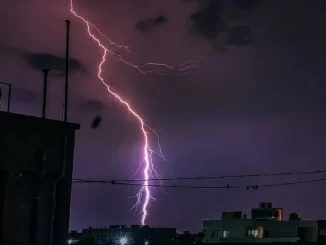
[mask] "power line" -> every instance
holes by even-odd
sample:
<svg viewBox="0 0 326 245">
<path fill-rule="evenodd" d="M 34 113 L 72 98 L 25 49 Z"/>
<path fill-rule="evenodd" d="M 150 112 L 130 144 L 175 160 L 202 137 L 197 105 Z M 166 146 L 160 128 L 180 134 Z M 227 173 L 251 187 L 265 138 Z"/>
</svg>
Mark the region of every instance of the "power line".
<svg viewBox="0 0 326 245">
<path fill-rule="evenodd" d="M 221 186 L 204 186 L 182 185 L 169 185 L 149 184 L 147 185 L 135 183 L 121 182 L 110 181 L 96 180 L 75 180 L 72 182 L 76 184 L 79 183 L 92 183 L 109 184 L 113 185 L 132 186 L 145 186 L 163 188 L 170 188 L 191 189 L 242 189 L 251 190 L 249 189 L 257 190 L 260 188 L 276 187 L 280 186 L 295 185 L 313 183 L 319 182 L 326 181 L 326 178 L 321 178 L 319 179 L 308 180 L 302 181 L 288 182 L 269 184 L 254 185 L 240 186 L 233 186 L 229 185 Z"/>
<path fill-rule="evenodd" d="M 293 185 L 301 184 L 314 183 L 319 182 L 326 181 L 326 178 L 321 178 L 319 179 L 310 180 L 300 181 L 292 182 L 288 182 L 273 184 L 266 184 L 259 186 L 262 187 L 274 187 L 278 186 Z"/>
<path fill-rule="evenodd" d="M 286 172 L 281 172 L 269 173 L 249 174 L 229 175 L 211 176 L 191 177 L 183 177 L 177 179 L 179 180 L 194 180 L 213 179 L 233 178 L 237 178 L 256 177 L 261 177 L 280 176 L 300 175 L 313 174 L 317 174 L 326 173 L 326 170 L 318 170 L 314 171 L 306 171 Z"/>
<path fill-rule="evenodd" d="M 304 171 L 284 172 L 265 173 L 249 174 L 228 175 L 208 176 L 202 176 L 188 177 L 168 178 L 151 178 L 146 181 L 174 181 L 195 180 L 201 180 L 216 179 L 237 178 L 259 177 L 283 176 L 300 175 L 315 174 L 319 174 L 326 173 L 326 170 L 317 170 L 315 171 Z M 112 181 L 117 182 L 143 182 L 146 180 L 142 179 L 122 179 L 118 180 L 110 180 L 112 183 Z M 78 179 L 77 177 L 76 181 L 80 180 L 84 180 L 82 179 Z"/>
<path fill-rule="evenodd" d="M 239 186 L 232 186 L 228 185 L 224 186 L 204 186 L 184 185 L 169 185 L 151 184 L 147 184 L 147 185 L 135 183 L 121 182 L 110 181 L 96 180 L 75 180 L 71 183 L 92 183 L 109 184 L 114 185 L 133 186 L 146 186 L 150 187 L 167 188 L 174 188 L 193 189 L 237 189 L 242 188 Z"/>
</svg>

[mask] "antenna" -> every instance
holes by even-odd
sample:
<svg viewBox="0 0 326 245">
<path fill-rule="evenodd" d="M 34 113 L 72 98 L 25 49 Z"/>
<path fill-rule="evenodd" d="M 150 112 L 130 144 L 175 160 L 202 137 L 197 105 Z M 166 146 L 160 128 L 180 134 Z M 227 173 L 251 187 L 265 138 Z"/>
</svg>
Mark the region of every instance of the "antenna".
<svg viewBox="0 0 326 245">
<path fill-rule="evenodd" d="M 68 118 L 68 85 L 69 67 L 69 42 L 70 34 L 69 36 L 70 28 L 70 21 L 68 20 L 66 20 L 66 53 L 65 70 L 65 98 L 64 115 L 64 121 L 67 122 Z"/>
<path fill-rule="evenodd" d="M 43 99 L 42 114 L 42 118 L 45 118 L 46 113 L 46 109 L 47 95 L 47 83 L 48 71 L 49 73 L 50 69 L 44 69 L 42 72 L 44 73 L 44 77 L 43 92 Z"/>
</svg>

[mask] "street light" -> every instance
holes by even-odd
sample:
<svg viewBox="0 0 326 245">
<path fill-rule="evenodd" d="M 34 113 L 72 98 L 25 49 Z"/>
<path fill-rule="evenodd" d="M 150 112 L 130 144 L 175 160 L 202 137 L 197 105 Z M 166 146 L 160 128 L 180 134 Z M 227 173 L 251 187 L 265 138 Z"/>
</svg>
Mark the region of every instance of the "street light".
<svg viewBox="0 0 326 245">
<path fill-rule="evenodd" d="M 120 238 L 119 241 L 120 245 L 127 245 L 128 243 L 128 238 L 125 236 L 124 236 Z"/>
</svg>

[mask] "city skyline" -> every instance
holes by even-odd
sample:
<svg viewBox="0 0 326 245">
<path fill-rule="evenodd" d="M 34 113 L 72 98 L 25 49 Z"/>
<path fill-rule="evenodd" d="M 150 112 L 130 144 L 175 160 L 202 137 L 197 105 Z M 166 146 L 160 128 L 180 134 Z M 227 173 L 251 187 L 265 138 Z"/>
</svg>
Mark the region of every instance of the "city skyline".
<svg viewBox="0 0 326 245">
<path fill-rule="evenodd" d="M 130 1 L 92 3 L 82 0 L 75 0 L 76 9 L 115 41 L 128 46 L 132 52 L 124 52 L 125 57 L 140 65 L 150 61 L 163 62 L 176 66 L 185 61 L 204 56 L 190 75 L 165 77 L 143 74 L 111 58 L 107 61 L 103 75 L 110 85 L 135 106 L 149 125 L 159 133 L 161 145 L 168 162 L 156 159 L 156 168 L 163 177 L 175 179 L 167 184 L 180 185 L 176 177 L 319 170 L 324 168 L 325 155 L 323 147 L 325 132 L 324 72 L 322 55 L 326 36 L 323 31 L 325 3 L 321 1 L 255 1 L 243 5 L 238 1 L 218 6 L 214 0 L 201 5 L 196 1 L 162 1 L 158 4 L 144 0 L 137 3 Z M 81 123 L 81 129 L 76 138 L 74 169 L 74 178 L 107 180 L 114 179 L 143 178 L 139 173 L 134 174 L 141 161 L 141 136 L 137 123 L 113 97 L 108 95 L 105 88 L 97 78 L 97 69 L 102 53 L 87 34 L 84 24 L 71 14 L 68 0 L 48 1 L 33 0 L 28 3 L 18 2 L 5 3 L 6 14 L 1 15 L 1 26 L 6 32 L 0 43 L 1 61 L 1 80 L 13 84 L 11 112 L 40 116 L 42 95 L 42 68 L 50 68 L 48 94 L 48 118 L 61 119 L 64 85 L 64 19 L 71 19 L 71 61 L 69 121 Z M 227 207 L 232 210 L 240 205 L 244 210 L 261 200 L 269 200 L 288 210 L 295 206 L 297 211 L 313 219 L 326 217 L 323 211 L 326 201 L 317 191 L 325 187 L 324 181 L 303 185 L 260 189 L 255 191 L 151 188 L 157 201 L 149 204 L 148 225 L 162 222 L 193 230 L 199 230 L 196 220 L 214 215 Z M 101 225 L 112 223 L 139 223 L 141 214 L 130 211 L 135 202 L 138 186 L 131 187 L 100 184 L 73 184 L 70 229 L 79 229 L 90 223 Z M 244 186 L 299 181 L 313 178 L 297 176 L 269 177 L 248 179 L 192 180 L 183 183 L 190 185 Z M 96 130 L 91 127 L 92 121 L 98 115 L 102 119 Z M 119 54 L 123 51 L 113 48 Z"/>
<path fill-rule="evenodd" d="M 297 219 L 305 221 L 318 220 L 322 221 L 325 219 L 318 218 L 318 214 L 316 219 L 313 219 L 304 215 L 304 212 L 298 212 L 294 206 L 291 210 L 287 210 L 280 206 L 272 202 L 268 201 L 269 202 L 263 201 L 259 201 L 259 203 L 255 203 L 255 205 L 245 210 L 240 209 L 242 208 L 229 209 L 225 209 L 218 213 L 214 216 L 208 217 L 204 217 L 196 222 L 201 225 L 201 229 L 187 229 L 187 227 L 175 227 L 170 224 L 162 222 L 157 222 L 156 224 L 141 226 L 143 225 L 128 223 L 129 224 L 124 223 L 124 224 L 117 223 L 113 224 L 111 223 L 99 225 L 95 225 L 91 224 L 85 226 L 78 229 L 70 229 L 70 232 L 83 232 L 83 230 L 92 229 L 98 229 L 119 228 L 119 227 L 128 229 L 131 228 L 140 228 L 144 227 L 151 228 L 175 228 L 178 234 L 184 233 L 186 231 L 194 234 L 198 233 L 203 232 L 204 227 L 202 227 L 202 223 L 208 220 L 220 220 L 225 219 L 226 215 L 231 215 L 229 218 L 232 219 L 255 219 L 257 218 L 252 216 L 252 210 L 259 208 L 262 203 L 271 203 L 273 209 L 277 210 L 281 210 L 281 214 L 272 218 L 271 220 L 285 221 L 289 221 Z M 237 215 L 241 214 L 241 216 L 232 216 L 233 213 Z"/>
</svg>

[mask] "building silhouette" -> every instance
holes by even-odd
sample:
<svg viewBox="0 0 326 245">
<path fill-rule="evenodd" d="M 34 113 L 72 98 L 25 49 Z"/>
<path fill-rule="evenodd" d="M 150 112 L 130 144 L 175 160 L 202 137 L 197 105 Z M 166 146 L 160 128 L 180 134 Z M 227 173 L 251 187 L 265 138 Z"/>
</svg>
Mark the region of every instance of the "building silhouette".
<svg viewBox="0 0 326 245">
<path fill-rule="evenodd" d="M 0 111 L 0 210 L 0 224 L 1 244 L 34 244 L 61 245 L 66 244 L 67 235 L 69 227 L 70 203 L 75 137 L 75 131 L 81 127 L 77 124 L 67 123 L 48 119 L 10 113 Z"/>
<path fill-rule="evenodd" d="M 265 203 L 260 203 L 258 208 L 253 208 L 251 214 L 251 218 L 250 218 L 238 211 L 234 212 L 222 212 L 222 219 L 211 219 L 203 220 L 204 234 L 203 243 L 258 243 L 270 243 L 317 242 L 326 241 L 326 221 L 322 220 L 303 220 L 299 218 L 298 214 L 292 212 L 289 216 L 289 220 L 283 220 L 283 210 L 280 208 L 273 208 L 270 202 Z"/>
<path fill-rule="evenodd" d="M 128 244 L 137 245 L 171 245 L 176 244 L 176 228 L 161 226 L 155 227 L 136 225 L 126 226 L 128 225 L 114 225 L 107 227 L 103 227 L 91 228 L 83 229 L 81 233 L 73 231 L 69 234 L 68 244 L 76 244 L 83 240 L 93 240 L 94 244 L 117 245 L 130 245 Z"/>
</svg>

